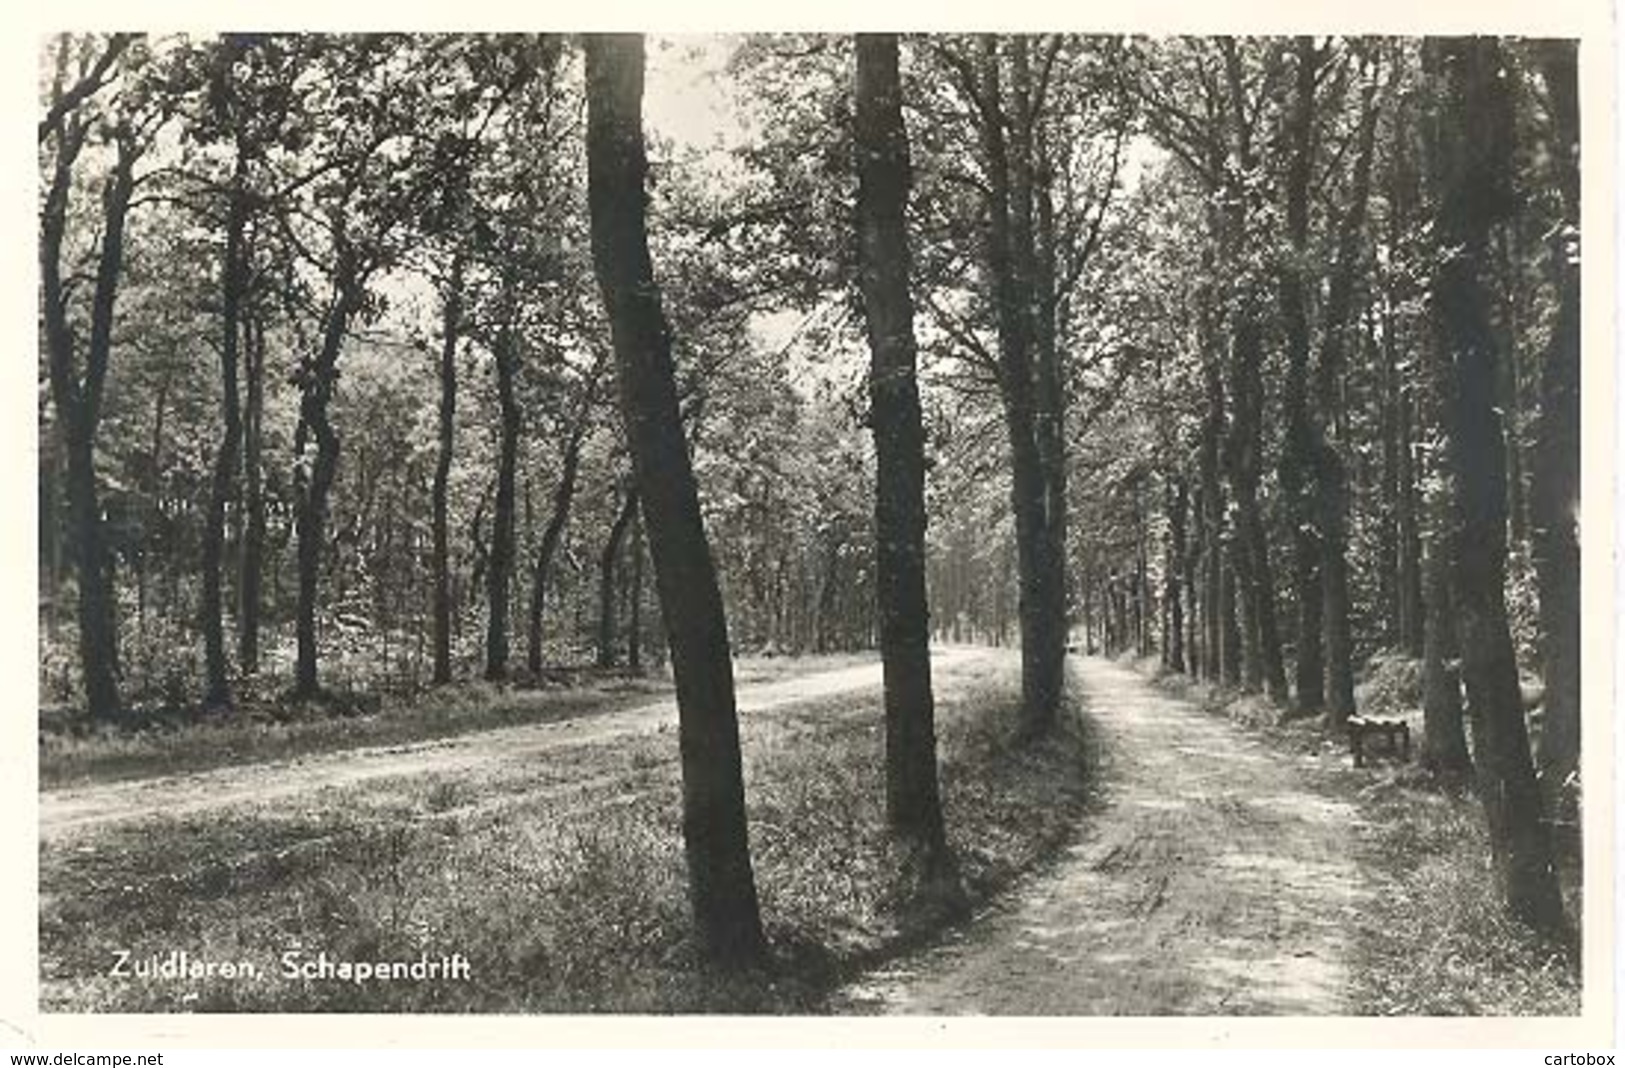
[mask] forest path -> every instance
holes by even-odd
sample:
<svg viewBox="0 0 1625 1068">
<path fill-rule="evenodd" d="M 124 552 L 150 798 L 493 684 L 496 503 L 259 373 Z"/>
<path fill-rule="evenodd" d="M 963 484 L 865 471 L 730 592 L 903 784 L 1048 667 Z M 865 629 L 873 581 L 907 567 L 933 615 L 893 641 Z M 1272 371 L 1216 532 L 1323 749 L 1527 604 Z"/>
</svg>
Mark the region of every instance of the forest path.
<svg viewBox="0 0 1625 1068">
<path fill-rule="evenodd" d="M 1141 674 L 1105 660 L 1074 658 L 1074 670 L 1101 758 L 1094 775 L 1103 798 L 1080 839 L 1055 866 L 1011 894 L 1002 904 L 933 947 L 865 977 L 841 992 L 832 1008 L 854 1013 L 1069 1015 L 1337 1014 L 1345 1010 L 1347 920 L 1365 897 L 1353 852 L 1355 807 L 1316 791 L 1311 757 L 1296 758 L 1267 747 L 1242 728 L 1155 689 Z"/>
<path fill-rule="evenodd" d="M 198 814 L 230 807 L 299 797 L 319 791 L 429 775 L 455 775 L 529 760 L 549 751 L 674 728 L 678 719 L 674 698 L 666 697 L 624 710 L 404 744 L 353 748 L 293 760 L 234 766 L 195 773 L 63 788 L 39 793 L 41 843 L 127 821 Z M 739 687 L 736 694 L 740 715 L 746 717 L 802 702 L 881 686 L 881 664 L 876 662 Z M 995 654 L 995 650 L 977 647 L 933 648 L 932 663 L 936 673 L 973 664 Z"/>
</svg>

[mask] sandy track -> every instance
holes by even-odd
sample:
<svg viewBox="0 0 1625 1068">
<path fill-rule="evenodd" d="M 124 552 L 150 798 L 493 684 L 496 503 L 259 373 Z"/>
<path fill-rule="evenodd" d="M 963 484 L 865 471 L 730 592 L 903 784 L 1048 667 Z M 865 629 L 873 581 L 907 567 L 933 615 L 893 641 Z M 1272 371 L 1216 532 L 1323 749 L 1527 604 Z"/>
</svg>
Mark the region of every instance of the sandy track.
<svg viewBox="0 0 1625 1068">
<path fill-rule="evenodd" d="M 466 773 L 503 763 L 529 760 L 552 750 L 674 727 L 678 718 L 674 702 L 667 698 L 619 711 L 400 745 L 354 748 L 289 761 L 235 766 L 188 774 L 66 788 L 40 793 L 40 835 L 43 842 L 121 822 L 196 813 L 299 796 L 319 791 L 416 776 Z M 736 696 L 743 717 L 802 702 L 880 686 L 882 668 L 876 663 L 740 687 Z M 969 664 L 993 654 L 991 650 L 959 647 L 932 651 L 936 671 Z"/>
<path fill-rule="evenodd" d="M 1078 660 L 1076 672 L 1101 749 L 1103 766 L 1095 772 L 1105 794 L 1082 839 L 1054 867 L 947 941 L 851 985 L 835 1001 L 837 1011 L 921 1014 L 1109 1015 L 1336 1014 L 1343 1011 L 1347 921 L 1364 896 L 1352 857 L 1354 807 L 1315 791 L 1309 769 L 1258 742 L 1240 728 L 1157 691 L 1133 671 L 1099 660 Z"/>
</svg>

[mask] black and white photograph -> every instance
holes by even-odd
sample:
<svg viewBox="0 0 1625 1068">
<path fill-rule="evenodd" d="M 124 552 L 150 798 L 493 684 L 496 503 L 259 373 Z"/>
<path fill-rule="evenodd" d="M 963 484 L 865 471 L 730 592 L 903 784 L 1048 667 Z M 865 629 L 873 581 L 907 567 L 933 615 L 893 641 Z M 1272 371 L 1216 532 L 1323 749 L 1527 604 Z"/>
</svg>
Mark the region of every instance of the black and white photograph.
<svg viewBox="0 0 1625 1068">
<path fill-rule="evenodd" d="M 1613 62 L 1573 36 L 924 31 L 890 32 L 55 32 L 37 39 L 37 396 L 37 604 L 37 1011 L 44 1014 L 351 1014 L 531 1016 L 1613 1018 L 1613 853 L 1585 816 L 1614 803 L 1612 709 L 1582 706 L 1582 364 L 1614 359 L 1582 331 L 1582 62 Z M 1612 623 L 1610 545 L 1587 543 L 1587 572 Z"/>
</svg>

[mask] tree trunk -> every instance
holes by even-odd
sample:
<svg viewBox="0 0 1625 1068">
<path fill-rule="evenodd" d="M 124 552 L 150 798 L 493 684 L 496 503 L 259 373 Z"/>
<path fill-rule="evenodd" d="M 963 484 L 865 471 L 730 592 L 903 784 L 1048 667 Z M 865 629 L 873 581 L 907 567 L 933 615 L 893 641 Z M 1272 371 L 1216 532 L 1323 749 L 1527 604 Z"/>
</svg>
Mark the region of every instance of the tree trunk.
<svg viewBox="0 0 1625 1068">
<path fill-rule="evenodd" d="M 489 681 L 504 681 L 508 674 L 510 601 L 511 582 L 515 555 L 516 475 L 521 416 L 516 390 L 518 359 L 518 340 L 510 326 L 503 326 L 494 348 L 501 426 L 496 490 L 494 503 L 492 535 L 486 574 L 488 615 L 484 677 Z"/>
<path fill-rule="evenodd" d="M 227 508 L 232 498 L 242 432 L 242 420 L 238 383 L 241 307 L 244 288 L 244 232 L 248 215 L 245 185 L 247 160 L 239 140 L 235 172 L 230 185 L 222 279 L 222 311 L 220 352 L 222 429 L 213 467 L 209 505 L 202 548 L 202 593 L 200 609 L 205 651 L 205 708 L 224 709 L 232 703 L 223 619 L 224 551 Z"/>
<path fill-rule="evenodd" d="M 1422 765 L 1447 784 L 1457 785 L 1473 772 L 1464 730 L 1460 675 L 1458 665 L 1460 650 L 1451 595 L 1454 555 L 1449 502 L 1454 491 L 1443 485 L 1435 491 L 1436 499 L 1430 506 L 1432 527 L 1425 566 L 1427 587 L 1422 674 L 1424 733 L 1419 756 Z"/>
<path fill-rule="evenodd" d="M 907 134 L 903 125 L 896 36 L 858 35 L 855 93 L 858 176 L 858 229 L 863 310 L 871 359 L 869 377 L 870 421 L 876 448 L 876 556 L 886 730 L 887 815 L 893 832 L 923 850 L 925 870 L 932 877 L 948 876 L 950 863 L 940 802 L 931 678 L 925 575 L 924 435 L 916 373 L 917 356 L 909 282 L 910 258 L 905 212 L 911 178 Z"/>
<path fill-rule="evenodd" d="M 239 564 L 239 600 L 238 653 L 239 671 L 245 676 L 257 673 L 259 666 L 259 642 L 266 521 L 262 468 L 265 340 L 263 324 L 252 313 L 244 320 L 244 346 L 246 389 L 243 435 L 244 449 L 243 541 Z"/>
<path fill-rule="evenodd" d="M 1434 43 L 1443 72 L 1443 111 L 1435 166 L 1439 188 L 1435 231 L 1446 254 L 1435 270 L 1432 287 L 1434 323 L 1452 389 L 1446 396 L 1446 453 L 1457 482 L 1457 531 L 1454 595 L 1462 642 L 1464 683 L 1472 716 L 1475 756 L 1499 880 L 1512 915 L 1540 930 L 1557 934 L 1565 925 L 1541 796 L 1532 764 L 1504 595 L 1507 512 L 1504 436 L 1497 398 L 1498 341 L 1490 319 L 1484 273 L 1490 230 L 1511 212 L 1512 113 L 1499 43 L 1494 38 L 1465 38 Z"/>
<path fill-rule="evenodd" d="M 1540 404 L 1532 490 L 1533 548 L 1539 593 L 1544 715 L 1539 754 L 1542 783 L 1554 815 L 1570 823 L 1577 819 L 1575 793 L 1566 785 L 1578 768 L 1580 752 L 1580 656 L 1581 568 L 1577 524 L 1580 499 L 1580 273 L 1578 247 L 1580 208 L 1578 89 L 1575 43 L 1554 41 L 1540 44 L 1541 65 L 1551 102 L 1553 141 L 1549 153 L 1563 205 L 1563 224 L 1553 236 L 1547 259 L 1559 302 L 1540 381 Z"/>
<path fill-rule="evenodd" d="M 632 451 L 672 659 L 679 714 L 685 840 L 690 898 L 704 951 L 711 960 L 734 967 L 758 963 L 766 952 L 748 843 L 741 758 L 729 643 L 723 604 L 702 521 L 696 483 L 680 419 L 668 331 L 649 255 L 645 217 L 647 163 L 641 127 L 644 58 L 643 39 L 636 35 L 590 35 L 586 40 L 589 199 L 594 266 L 612 333 L 620 398 L 628 443 Z"/>
<path fill-rule="evenodd" d="M 1354 712 L 1353 652 L 1348 564 L 1348 471 L 1336 438 L 1341 411 L 1340 386 L 1344 372 L 1355 285 L 1358 276 L 1374 149 L 1377 78 L 1366 57 L 1361 56 L 1365 70 L 1357 151 L 1348 201 L 1336 231 L 1336 258 L 1329 287 L 1316 382 L 1317 420 L 1314 445 L 1321 508 L 1322 564 L 1327 716 L 1333 727 L 1341 727 Z"/>
<path fill-rule="evenodd" d="M 298 587 L 296 617 L 296 672 L 294 694 L 298 700 L 311 700 L 319 694 L 317 622 L 321 561 L 325 542 L 330 492 L 336 476 L 341 439 L 329 419 L 329 408 L 337 380 L 337 361 L 352 317 L 361 308 L 365 286 L 348 244 L 341 239 L 336 264 L 334 300 L 325 317 L 321 346 L 314 361 L 301 369 L 301 431 L 314 436 L 316 451 L 306 476 L 301 464 L 296 509 Z M 298 451 L 302 458 L 304 441 L 300 441 Z"/>
<path fill-rule="evenodd" d="M 437 686 L 451 683 L 452 608 L 449 523 L 449 482 L 454 453 L 457 379 L 456 355 L 461 336 L 464 262 L 464 256 L 460 247 L 453 255 L 450 274 L 443 300 L 441 345 L 438 366 L 440 390 L 438 412 L 438 448 L 431 494 L 432 507 L 433 629 L 433 681 Z"/>
<path fill-rule="evenodd" d="M 599 559 L 599 608 L 596 665 L 601 668 L 612 668 L 616 662 L 616 581 L 626 533 L 637 511 L 637 492 L 635 487 L 628 490 L 616 514 Z"/>
<path fill-rule="evenodd" d="M 642 646 L 642 609 L 645 543 L 643 522 L 639 513 L 634 519 L 631 565 L 632 569 L 627 648 L 627 665 L 630 672 L 640 674 L 643 669 Z M 797 652 L 802 647 L 798 643 Z"/>
<path fill-rule="evenodd" d="M 542 669 L 543 625 L 547 584 L 556 552 L 567 524 L 577 482 L 582 441 L 588 416 L 584 411 L 572 433 L 563 457 L 560 478 L 553 495 L 551 513 L 543 533 L 532 571 L 532 583 L 528 609 L 527 632 L 527 668 L 533 678 L 539 675 Z"/>
<path fill-rule="evenodd" d="M 1048 732 L 1055 724 L 1064 687 L 1064 556 L 1055 552 L 1055 522 L 1047 505 L 1056 478 L 1046 472 L 1037 408 L 1039 391 L 1035 378 L 1033 198 L 1030 117 L 1014 124 L 1018 134 L 1012 146 L 1006 139 L 998 48 L 992 36 L 983 36 L 979 61 L 982 99 L 997 113 L 981 123 L 982 146 L 988 173 L 988 268 L 992 280 L 999 344 L 999 383 L 1009 440 L 1012 475 L 1012 505 L 1016 528 L 1023 685 L 1023 732 L 1031 737 Z M 1014 39 L 1017 82 L 1016 111 L 1026 112 L 1021 80 L 1024 39 Z"/>
<path fill-rule="evenodd" d="M 1182 564 L 1186 551 L 1186 519 L 1188 507 L 1188 489 L 1183 479 L 1176 479 L 1169 493 L 1169 546 L 1166 558 L 1164 580 L 1164 598 L 1167 616 L 1166 663 L 1171 670 L 1182 672 L 1186 671 L 1186 660 L 1184 606 L 1182 598 Z"/>
<path fill-rule="evenodd" d="M 1307 401 L 1311 343 L 1307 304 L 1309 215 L 1309 188 L 1314 168 L 1314 103 L 1317 63 L 1313 38 L 1296 38 L 1296 84 L 1288 124 L 1291 149 L 1286 180 L 1285 220 L 1289 246 L 1288 261 L 1279 270 L 1280 303 L 1288 364 L 1283 393 L 1286 427 L 1279 472 L 1280 484 L 1292 530 L 1293 565 L 1292 582 L 1297 607 L 1294 716 L 1314 716 L 1324 706 L 1324 661 L 1322 655 L 1321 516 L 1309 488 L 1315 436 Z"/>
<path fill-rule="evenodd" d="M 41 269 L 43 317 L 51 390 L 67 454 L 67 494 L 78 583 L 79 651 L 88 716 L 97 720 L 116 719 L 120 709 L 116 598 L 95 469 L 95 441 L 111 347 L 115 303 L 122 270 L 125 225 L 135 186 L 133 170 L 139 150 L 129 129 L 116 131 L 116 154 L 102 199 L 101 240 L 92 297 L 83 378 L 75 372 L 75 335 L 69 321 L 61 262 L 74 166 L 90 130 L 83 116 L 57 113 L 46 131 L 55 153 L 53 175 L 41 213 Z M 56 102 L 63 102 L 60 75 L 67 64 L 67 37 L 61 38 Z"/>
</svg>

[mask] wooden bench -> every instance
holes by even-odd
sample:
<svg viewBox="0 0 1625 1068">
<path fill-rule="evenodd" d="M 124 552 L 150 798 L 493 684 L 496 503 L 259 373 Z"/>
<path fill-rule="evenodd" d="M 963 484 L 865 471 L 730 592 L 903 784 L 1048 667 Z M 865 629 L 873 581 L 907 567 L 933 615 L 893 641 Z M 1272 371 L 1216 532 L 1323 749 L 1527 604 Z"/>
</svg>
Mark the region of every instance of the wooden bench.
<svg viewBox="0 0 1625 1068">
<path fill-rule="evenodd" d="M 1355 716 L 1348 719 L 1347 724 L 1349 742 L 1355 767 L 1363 767 L 1365 762 L 1365 742 L 1368 737 L 1380 737 L 1384 739 L 1388 753 L 1397 755 L 1404 763 L 1410 760 L 1410 731 L 1407 723 L 1397 719 L 1379 719 Z"/>
</svg>

